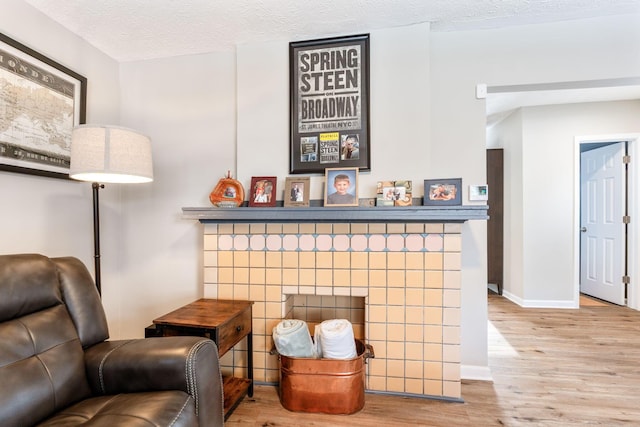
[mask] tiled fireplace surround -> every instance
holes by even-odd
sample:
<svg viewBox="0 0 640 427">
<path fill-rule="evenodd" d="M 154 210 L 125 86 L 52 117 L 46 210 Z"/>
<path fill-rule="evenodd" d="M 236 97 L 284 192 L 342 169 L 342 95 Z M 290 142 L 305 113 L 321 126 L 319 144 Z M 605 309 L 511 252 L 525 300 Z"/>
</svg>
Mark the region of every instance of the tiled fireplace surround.
<svg viewBox="0 0 640 427">
<path fill-rule="evenodd" d="M 253 301 L 254 379 L 259 383 L 278 383 L 279 369 L 277 356 L 269 354 L 273 344 L 271 333 L 274 326 L 285 317 L 305 318 L 309 322 L 337 318 L 348 318 L 354 324 L 355 335 L 373 346 L 376 356 L 367 363 L 366 388 L 373 391 L 459 400 L 461 396 L 460 374 L 461 222 L 397 223 L 302 222 L 298 223 L 270 221 L 260 222 L 206 222 L 204 227 L 204 297 Z M 244 341 L 222 358 L 223 371 L 238 376 L 246 376 L 246 345 Z"/>
</svg>

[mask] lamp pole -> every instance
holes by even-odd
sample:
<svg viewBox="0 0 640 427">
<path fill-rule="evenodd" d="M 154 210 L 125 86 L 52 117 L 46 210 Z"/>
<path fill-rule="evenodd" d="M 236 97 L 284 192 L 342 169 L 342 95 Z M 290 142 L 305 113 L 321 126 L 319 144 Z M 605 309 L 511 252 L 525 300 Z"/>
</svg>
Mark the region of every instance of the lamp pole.
<svg viewBox="0 0 640 427">
<path fill-rule="evenodd" d="M 93 196 L 93 217 L 94 239 L 94 254 L 95 276 L 95 283 L 99 294 L 101 295 L 101 281 L 100 258 L 100 232 L 99 209 L 99 189 L 104 187 L 104 185 L 97 182 L 92 182 Z"/>
</svg>

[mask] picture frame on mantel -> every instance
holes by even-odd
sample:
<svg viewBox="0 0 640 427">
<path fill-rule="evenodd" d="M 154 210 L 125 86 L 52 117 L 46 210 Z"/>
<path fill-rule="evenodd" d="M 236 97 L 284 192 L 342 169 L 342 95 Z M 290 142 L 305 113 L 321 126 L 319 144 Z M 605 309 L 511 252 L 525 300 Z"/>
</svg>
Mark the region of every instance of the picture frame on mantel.
<svg viewBox="0 0 640 427">
<path fill-rule="evenodd" d="M 451 179 L 432 179 L 424 180 L 424 198 L 423 205 L 428 206 L 439 206 L 462 205 L 462 178 L 453 178 Z"/>
<path fill-rule="evenodd" d="M 396 181 L 378 181 L 376 192 L 376 206 L 395 206 L 399 207 L 412 205 L 412 180 L 398 180 Z"/>
<path fill-rule="evenodd" d="M 359 172 L 358 168 L 327 168 L 325 171 L 325 180 L 324 203 L 324 207 L 334 207 L 355 206 L 359 206 L 358 191 L 358 180 Z"/>
<path fill-rule="evenodd" d="M 289 43 L 290 73 L 290 170 L 291 174 L 324 173 L 325 168 L 356 167 L 362 170 L 370 170 L 369 71 L 369 34 L 293 42 Z"/>
<path fill-rule="evenodd" d="M 273 176 L 262 176 L 260 177 L 252 177 L 249 197 L 248 206 L 253 207 L 272 207 L 276 206 L 277 177 Z"/>
<path fill-rule="evenodd" d="M 4 86 L 0 91 L 0 110 L 6 123 L 0 129 L 0 170 L 57 178 L 69 179 L 72 128 L 86 122 L 86 109 L 87 79 L 57 62 L 5 35 L 0 32 L 0 78 Z"/>
<path fill-rule="evenodd" d="M 293 177 L 286 177 L 284 197 L 284 201 L 283 203 L 284 207 L 309 207 L 310 181 L 310 177 L 301 177 L 295 176 Z"/>
</svg>

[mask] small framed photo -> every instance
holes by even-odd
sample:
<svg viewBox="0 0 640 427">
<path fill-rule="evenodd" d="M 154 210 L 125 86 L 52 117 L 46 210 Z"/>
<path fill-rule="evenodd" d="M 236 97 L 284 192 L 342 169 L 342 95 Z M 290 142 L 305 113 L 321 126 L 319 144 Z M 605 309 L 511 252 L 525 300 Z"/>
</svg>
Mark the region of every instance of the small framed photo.
<svg viewBox="0 0 640 427">
<path fill-rule="evenodd" d="M 270 177 L 252 177 L 250 191 L 249 201 L 248 205 L 251 207 L 274 207 L 276 204 L 276 191 L 277 177 L 272 176 Z"/>
<path fill-rule="evenodd" d="M 461 205 L 462 182 L 462 178 L 456 178 L 452 179 L 430 179 L 424 181 L 424 198 L 423 205 L 428 206 L 457 205 Z"/>
<path fill-rule="evenodd" d="M 469 185 L 469 201 L 488 201 L 488 185 L 482 184 L 484 185 Z"/>
<path fill-rule="evenodd" d="M 310 177 L 287 177 L 285 185 L 284 202 L 284 207 L 309 207 Z"/>
<path fill-rule="evenodd" d="M 358 174 L 359 170 L 356 166 L 352 168 L 325 168 L 325 175 L 324 206 L 358 206 Z"/>
<path fill-rule="evenodd" d="M 376 195 L 376 206 L 412 206 L 412 181 L 408 180 L 403 180 L 401 181 L 378 181 Z"/>
</svg>

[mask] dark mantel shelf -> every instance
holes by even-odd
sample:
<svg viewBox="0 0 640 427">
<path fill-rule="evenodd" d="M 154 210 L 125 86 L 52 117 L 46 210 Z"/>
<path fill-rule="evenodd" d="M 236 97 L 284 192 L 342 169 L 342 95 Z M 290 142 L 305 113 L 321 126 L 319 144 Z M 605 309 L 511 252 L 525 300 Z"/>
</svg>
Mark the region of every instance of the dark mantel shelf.
<svg viewBox="0 0 640 427">
<path fill-rule="evenodd" d="M 464 205 L 462 206 L 435 206 L 387 207 L 271 207 L 267 208 L 245 207 L 229 208 L 207 207 L 182 207 L 183 219 L 197 220 L 203 223 L 239 223 L 248 222 L 252 223 L 275 222 L 287 223 L 298 222 L 330 223 L 381 222 L 414 223 L 420 222 L 427 223 L 458 223 L 470 220 L 488 220 L 488 205 Z"/>
</svg>

